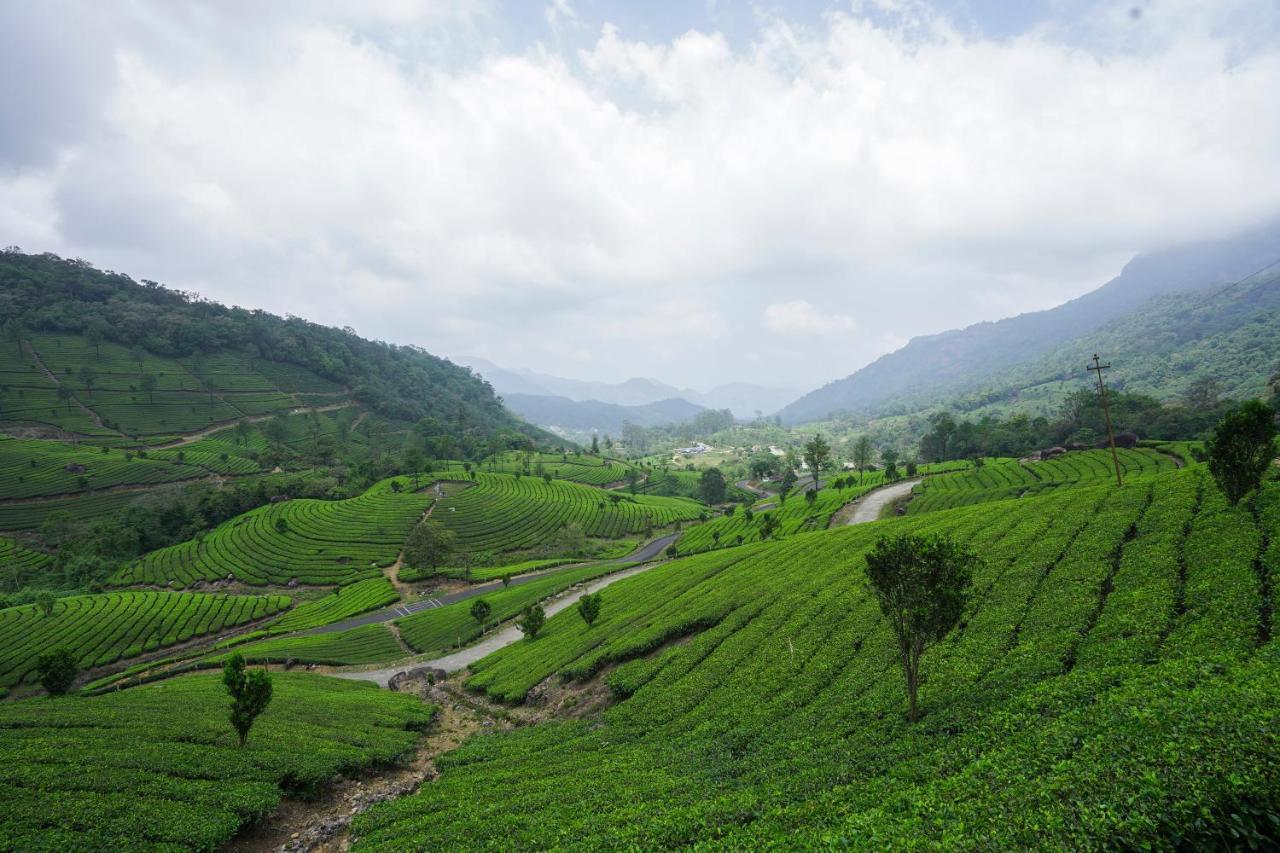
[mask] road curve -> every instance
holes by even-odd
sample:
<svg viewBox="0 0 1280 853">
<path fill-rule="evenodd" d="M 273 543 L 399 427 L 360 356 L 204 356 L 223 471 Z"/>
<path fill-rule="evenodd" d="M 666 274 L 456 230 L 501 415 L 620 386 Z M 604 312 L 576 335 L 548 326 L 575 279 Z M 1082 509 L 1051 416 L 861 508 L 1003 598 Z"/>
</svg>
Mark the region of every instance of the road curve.
<svg viewBox="0 0 1280 853">
<path fill-rule="evenodd" d="M 399 673 L 422 667 L 432 667 L 452 673 L 462 669 L 496 651 L 523 639 L 523 634 L 513 623 L 486 636 L 477 643 L 445 656 L 429 660 L 412 659 L 387 668 L 361 671 L 335 672 L 330 675 L 353 680 L 371 681 L 387 688 L 392 677 Z M 650 563 L 632 567 L 598 579 L 552 599 L 543 605 L 546 615 L 550 617 L 573 605 L 585 594 L 594 592 L 618 581 L 652 568 L 661 563 Z"/>
<path fill-rule="evenodd" d="M 854 502 L 854 509 L 846 524 L 857 524 L 870 522 L 878 519 L 886 505 L 910 493 L 913 487 L 922 480 L 918 478 L 896 483 L 873 490 Z"/>
<path fill-rule="evenodd" d="M 425 610 L 432 609 L 494 592 L 503 588 L 501 581 L 494 581 L 449 594 L 421 599 L 407 604 L 398 604 L 302 632 L 305 635 L 333 633 L 367 625 L 387 622 Z M 668 546 L 674 543 L 680 534 L 672 533 L 649 542 L 624 557 L 592 562 L 622 564 L 647 562 L 662 554 Z M 509 586 L 517 586 L 564 571 L 579 563 L 513 577 Z M 619 573 L 608 577 L 618 577 Z"/>
</svg>

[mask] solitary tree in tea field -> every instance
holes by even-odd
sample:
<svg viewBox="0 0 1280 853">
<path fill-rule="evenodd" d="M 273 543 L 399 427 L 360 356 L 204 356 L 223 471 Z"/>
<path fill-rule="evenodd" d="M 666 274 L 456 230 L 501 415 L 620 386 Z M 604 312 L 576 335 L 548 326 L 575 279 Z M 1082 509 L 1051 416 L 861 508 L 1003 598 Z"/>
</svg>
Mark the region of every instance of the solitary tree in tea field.
<svg viewBox="0 0 1280 853">
<path fill-rule="evenodd" d="M 240 747 L 244 746 L 253 723 L 271 701 L 273 690 L 271 676 L 263 669 L 257 669 L 246 672 L 244 658 L 238 651 L 224 663 L 223 682 L 232 699 L 230 720 L 237 733 Z"/>
<path fill-rule="evenodd" d="M 1258 400 L 1250 400 L 1225 416 L 1216 426 L 1214 436 L 1207 444 L 1210 471 L 1229 502 L 1234 505 L 1259 485 L 1275 454 L 1276 427 L 1274 410 Z"/>
<path fill-rule="evenodd" d="M 980 559 L 946 536 L 922 537 L 909 535 L 881 538 L 866 556 L 867 573 L 871 586 L 896 642 L 908 692 L 909 706 L 908 719 L 913 722 L 918 719 L 917 694 L 920 681 L 920 663 L 925 652 L 944 638 L 959 622 L 967 600 L 973 571 Z"/>
</svg>

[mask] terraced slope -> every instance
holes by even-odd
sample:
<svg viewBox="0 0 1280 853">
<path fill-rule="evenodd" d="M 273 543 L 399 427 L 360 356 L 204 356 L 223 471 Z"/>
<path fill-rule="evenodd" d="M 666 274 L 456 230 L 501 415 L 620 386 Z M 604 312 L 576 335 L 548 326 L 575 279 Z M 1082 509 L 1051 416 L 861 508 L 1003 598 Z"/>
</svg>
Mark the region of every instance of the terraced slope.
<svg viewBox="0 0 1280 853">
<path fill-rule="evenodd" d="M 0 583 L 11 589 L 22 588 L 23 580 L 41 572 L 50 566 L 53 560 L 52 556 L 29 548 L 12 539 L 0 537 Z"/>
<path fill-rule="evenodd" d="M 533 476 L 548 474 L 554 479 L 561 479 L 593 486 L 603 486 L 624 481 L 630 466 L 618 460 L 588 455 L 541 453 L 532 454 L 527 461 L 522 453 L 508 452 L 491 457 L 480 464 L 481 470 L 493 473 L 527 473 Z"/>
<path fill-rule="evenodd" d="M 1115 477 L 1110 450 L 1091 450 L 1070 453 L 1042 462 L 1020 463 L 1013 459 L 986 464 L 982 467 L 928 478 L 916 488 L 916 495 L 907 506 L 908 515 L 1035 494 L 1066 485 L 1078 485 L 1111 482 Z M 1124 478 L 1130 479 L 1173 470 L 1178 464 L 1172 456 L 1152 449 L 1139 448 L 1134 450 L 1120 449 L 1118 453 Z"/>
<path fill-rule="evenodd" d="M 78 596 L 59 599 L 47 617 L 36 604 L 0 610 L 0 689 L 33 680 L 37 656 L 54 647 L 65 646 L 74 652 L 82 669 L 101 666 L 213 633 L 279 612 L 291 604 L 287 595 L 243 596 L 140 591 Z"/>
<path fill-rule="evenodd" d="M 55 383 L 69 387 L 78 403 L 98 417 L 109 432 L 117 430 L 133 436 L 165 435 L 196 430 L 215 423 L 273 412 L 287 412 L 301 402 L 292 392 L 319 387 L 332 393 L 336 386 L 298 367 L 248 359 L 243 353 L 217 352 L 184 359 L 173 359 L 107 342 L 96 346 L 77 335 L 35 334 L 26 342 L 34 355 L 54 379 L 45 378 L 57 400 Z M 105 432 L 100 428 L 85 428 L 82 409 L 61 401 L 62 413 L 51 409 L 48 415 L 32 408 L 29 419 L 5 412 L 5 419 L 43 422 L 91 435 Z M 144 377 L 154 379 L 155 388 L 146 388 Z"/>
<path fill-rule="evenodd" d="M 210 471 L 175 457 L 165 459 L 139 458 L 136 454 L 114 449 L 78 447 L 63 442 L 16 439 L 0 434 L 0 497 L 17 499 L 73 493 L 125 485 L 151 485 L 206 476 Z"/>
<path fill-rule="evenodd" d="M 297 673 L 274 673 L 274 699 L 256 723 L 246 746 L 240 750 L 226 716 L 227 697 L 217 674 L 195 675 L 92 698 L 39 699 L 0 704 L 0 750 L 3 754 L 4 809 L 0 809 L 0 848 L 11 850 L 212 850 L 230 839 L 240 827 L 272 812 L 285 792 L 313 792 L 337 773 L 388 763 L 410 750 L 435 710 L 415 697 L 379 690 L 370 685 Z"/>
<path fill-rule="evenodd" d="M 152 552 L 119 572 L 113 579 L 115 585 L 154 584 L 185 586 L 199 580 L 214 580 L 230 575 L 248 584 L 340 584 L 378 573 L 380 567 L 394 563 L 406 538 L 431 503 L 431 498 L 421 492 L 393 491 L 394 478 L 375 485 L 359 497 L 341 501 L 291 500 L 262 507 L 231 519 L 200 538 Z"/>
<path fill-rule="evenodd" d="M 579 524 L 587 537 L 614 538 L 640 533 L 678 521 L 696 518 L 706 507 L 688 499 L 623 495 L 563 481 L 545 482 L 542 478 L 480 473 L 474 486 L 441 501 L 431 517 L 455 532 L 459 549 L 474 552 L 490 551 L 499 552 L 530 548 L 551 540 L 567 524 Z"/>
<path fill-rule="evenodd" d="M 477 665 L 469 686 L 513 702 L 546 677 L 582 678 L 600 672 L 621 701 L 598 722 L 558 722 L 474 739 L 437 762 L 443 776 L 413 795 L 376 806 L 356 821 L 357 849 L 651 848 L 703 844 L 737 850 L 770 845 L 904 849 L 927 844 L 972 849 L 1190 847 L 1241 842 L 1230 833 L 1264 825 L 1280 804 L 1280 654 L 1266 597 L 1280 571 L 1280 484 L 1271 481 L 1256 504 L 1228 508 L 1195 467 L 1127 485 L 1061 489 L 1010 504 L 1007 513 L 979 506 L 814 533 L 677 560 L 611 586 L 594 628 L 569 611 L 553 617 L 538 640 L 513 644 Z M 920 723 L 905 722 L 905 692 L 887 627 L 864 581 L 862 555 L 881 534 L 947 532 L 972 545 L 984 558 L 962 626 L 926 656 Z"/>
<path fill-rule="evenodd" d="M 812 504 L 807 500 L 802 490 L 791 493 L 784 503 L 775 498 L 766 500 L 762 506 L 773 505 L 771 509 L 753 511 L 750 521 L 744 511 L 738 509 L 732 516 L 721 516 L 690 528 L 679 539 L 677 545 L 679 552 L 686 553 L 757 541 L 761 538 L 764 519 L 770 516 L 777 519 L 779 526 L 774 536 L 778 538 L 826 528 L 833 514 L 843 506 L 871 490 L 884 484 L 883 472 L 867 472 L 860 485 L 857 476 L 836 478 L 843 485 L 838 488 L 830 486 L 819 490 Z"/>
</svg>

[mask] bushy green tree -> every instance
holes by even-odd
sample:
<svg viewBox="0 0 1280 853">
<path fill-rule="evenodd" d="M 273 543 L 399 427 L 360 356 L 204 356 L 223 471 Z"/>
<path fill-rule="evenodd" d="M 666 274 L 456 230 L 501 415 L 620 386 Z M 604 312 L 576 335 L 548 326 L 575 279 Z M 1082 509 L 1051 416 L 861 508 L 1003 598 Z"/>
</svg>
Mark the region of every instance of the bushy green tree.
<svg viewBox="0 0 1280 853">
<path fill-rule="evenodd" d="M 36 597 L 35 602 L 42 612 L 44 617 L 50 617 L 56 603 L 56 598 L 52 593 L 46 592 L 41 592 Z"/>
<path fill-rule="evenodd" d="M 546 613 L 540 605 L 533 605 L 525 610 L 522 616 L 517 622 L 517 626 L 527 639 L 533 640 L 544 626 L 546 619 Z"/>
<path fill-rule="evenodd" d="M 712 467 L 703 471 L 699 478 L 698 493 L 701 500 L 708 504 L 716 504 L 721 503 L 725 500 L 727 492 L 727 484 L 722 472 L 716 467 Z"/>
<path fill-rule="evenodd" d="M 830 459 L 831 451 L 830 445 L 826 441 L 821 434 L 817 434 L 804 445 L 803 458 L 812 473 L 816 485 L 819 481 L 822 469 L 827 466 Z"/>
<path fill-rule="evenodd" d="M 72 651 L 65 647 L 58 647 L 42 654 L 37 658 L 36 670 L 41 684 L 50 695 L 56 696 L 65 694 L 73 684 L 79 672 L 78 662 Z"/>
<path fill-rule="evenodd" d="M 244 746 L 253 723 L 269 704 L 273 693 L 272 679 L 265 669 L 246 670 L 244 657 L 237 651 L 224 664 L 223 683 L 232 699 L 230 721 L 238 736 L 239 746 Z"/>
<path fill-rule="evenodd" d="M 1251 400 L 1225 416 L 1219 423 L 1206 447 L 1210 471 L 1227 500 L 1234 505 L 1250 492 L 1258 487 L 1264 474 L 1275 456 L 1275 439 L 1277 433 L 1274 410 L 1258 400 Z"/>
<path fill-rule="evenodd" d="M 908 534 L 880 539 L 866 557 L 866 572 L 874 595 L 895 639 L 906 683 L 909 702 L 908 719 L 914 722 L 918 717 L 917 697 L 921 659 L 928 649 L 942 640 L 959 622 L 967 601 L 972 575 L 980 559 L 947 536 L 922 537 Z"/>
<path fill-rule="evenodd" d="M 418 525 L 411 533 L 406 542 L 404 552 L 405 562 L 417 569 L 429 568 L 434 571 L 447 560 L 453 552 L 456 539 L 455 534 L 444 527 L 440 522 L 428 520 Z"/>
<path fill-rule="evenodd" d="M 601 609 L 602 602 L 601 593 L 592 594 L 588 592 L 579 599 L 577 607 L 579 614 L 588 626 L 592 626 L 598 617 Z"/>
<path fill-rule="evenodd" d="M 492 611 L 491 605 L 484 598 L 478 598 L 473 603 L 469 611 L 472 618 L 482 625 L 486 623 Z"/>
</svg>

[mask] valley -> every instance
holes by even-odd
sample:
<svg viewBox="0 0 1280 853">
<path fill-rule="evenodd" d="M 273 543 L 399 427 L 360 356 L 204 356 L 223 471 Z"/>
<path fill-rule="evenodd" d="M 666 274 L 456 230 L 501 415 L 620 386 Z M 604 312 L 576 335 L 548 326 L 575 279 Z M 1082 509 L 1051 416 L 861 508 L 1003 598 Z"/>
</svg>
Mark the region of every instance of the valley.
<svg viewBox="0 0 1280 853">
<path fill-rule="evenodd" d="M 13 850 L 802 849 L 1264 849 L 1280 841 L 1280 657 L 1273 604 L 1280 577 L 1280 468 L 1277 464 L 1274 273 L 1201 289 L 1142 278 L 1135 310 L 1051 341 L 1006 372 L 861 399 L 860 408 L 807 416 L 819 398 L 859 387 L 928 347 L 922 343 L 771 412 L 702 407 L 645 381 L 577 384 L 522 370 L 500 380 L 615 400 L 517 398 L 509 409 L 485 376 L 419 349 L 365 340 L 353 332 L 207 301 L 53 256 L 4 251 L 0 272 L 0 747 L 6 756 L 0 847 Z M 1094 346 L 1115 362 L 1102 387 L 1083 368 Z M 918 364 L 891 381 L 908 388 Z"/>
</svg>

